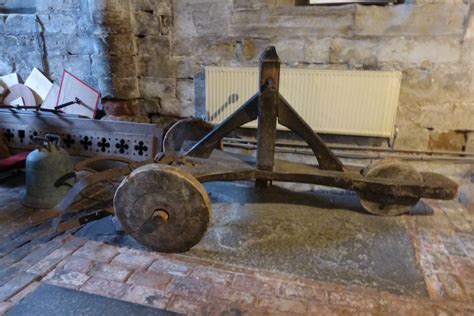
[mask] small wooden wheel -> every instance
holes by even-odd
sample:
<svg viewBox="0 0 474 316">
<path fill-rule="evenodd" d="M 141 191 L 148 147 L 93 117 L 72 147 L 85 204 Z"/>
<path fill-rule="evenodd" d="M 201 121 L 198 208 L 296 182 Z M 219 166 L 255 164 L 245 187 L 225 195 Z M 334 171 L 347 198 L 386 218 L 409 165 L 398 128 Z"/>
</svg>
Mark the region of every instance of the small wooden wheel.
<svg viewBox="0 0 474 316">
<path fill-rule="evenodd" d="M 190 148 L 191 145 L 199 140 L 211 131 L 213 128 L 212 124 L 209 123 L 197 118 L 190 118 L 184 119 L 178 121 L 169 128 L 165 135 L 163 139 L 163 146 L 162 150 L 167 153 L 171 152 L 175 152 L 184 151 Z"/>
<path fill-rule="evenodd" d="M 403 198 L 386 195 L 377 194 L 369 192 L 358 192 L 359 198 L 362 205 L 367 212 L 377 215 L 386 216 L 394 216 L 403 214 L 409 212 L 414 205 L 418 202 L 420 198 L 414 197 L 403 197 Z M 379 160 L 366 167 L 362 172 L 365 177 L 380 178 L 399 180 L 410 181 L 422 184 L 423 179 L 421 175 L 416 169 L 409 165 L 398 160 L 392 159 L 385 159 L 383 160 Z"/>
<path fill-rule="evenodd" d="M 114 196 L 114 206 L 116 215 L 126 232 L 133 236 L 137 241 L 156 251 L 170 253 L 183 252 L 188 250 L 199 242 L 206 232 L 210 219 L 211 204 L 207 193 L 201 183 L 191 175 L 172 166 L 156 164 L 149 164 L 135 170 L 122 181 Z"/>
</svg>

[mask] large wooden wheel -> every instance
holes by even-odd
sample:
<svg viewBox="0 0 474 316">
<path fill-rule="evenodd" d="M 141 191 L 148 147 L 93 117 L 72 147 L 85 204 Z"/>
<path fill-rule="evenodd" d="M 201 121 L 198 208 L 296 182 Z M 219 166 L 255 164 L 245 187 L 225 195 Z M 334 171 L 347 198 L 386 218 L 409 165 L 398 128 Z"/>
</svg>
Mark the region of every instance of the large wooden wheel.
<svg viewBox="0 0 474 316">
<path fill-rule="evenodd" d="M 359 192 L 358 194 L 361 203 L 365 210 L 373 214 L 384 216 L 394 216 L 408 213 L 414 205 L 421 199 L 417 197 L 396 197 L 380 194 L 376 194 L 369 192 Z M 422 176 L 416 169 L 409 165 L 398 160 L 392 159 L 386 159 L 382 160 L 379 160 L 366 167 L 362 172 L 365 177 L 410 181 L 414 183 L 422 184 L 423 180 Z"/>
<path fill-rule="evenodd" d="M 169 128 L 165 135 L 163 139 L 163 146 L 162 150 L 167 153 L 172 152 L 176 152 L 185 151 L 190 148 L 193 144 L 210 132 L 213 128 L 213 125 L 198 118 L 186 118 L 178 121 Z"/>
<path fill-rule="evenodd" d="M 183 252 L 188 250 L 200 241 L 204 235 L 209 224 L 211 204 L 207 193 L 201 183 L 188 173 L 168 165 L 150 164 L 137 169 L 124 179 L 115 193 L 114 206 L 116 214 L 125 231 L 131 235 L 138 241 L 156 251 L 170 253 Z"/>
</svg>

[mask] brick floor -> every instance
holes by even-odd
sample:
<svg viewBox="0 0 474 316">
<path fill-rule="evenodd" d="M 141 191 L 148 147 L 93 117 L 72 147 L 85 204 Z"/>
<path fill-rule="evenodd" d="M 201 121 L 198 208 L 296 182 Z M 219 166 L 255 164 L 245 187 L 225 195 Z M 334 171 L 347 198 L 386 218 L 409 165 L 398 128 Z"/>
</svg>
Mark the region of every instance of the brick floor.
<svg viewBox="0 0 474 316">
<path fill-rule="evenodd" d="M 454 202 L 428 201 L 434 210 L 434 216 L 407 216 L 403 217 L 416 251 L 417 260 L 423 272 L 429 297 L 425 298 L 399 295 L 374 289 L 323 282 L 282 273 L 263 271 L 179 255 L 165 255 L 146 250 L 131 249 L 76 237 L 70 234 L 49 237 L 46 226 L 30 227 L 26 218 L 31 215 L 31 211 L 23 209 L 12 198 L 7 206 L 0 208 L 0 316 L 43 282 L 186 314 L 199 315 L 355 315 L 474 315 L 474 213 L 463 208 Z"/>
</svg>

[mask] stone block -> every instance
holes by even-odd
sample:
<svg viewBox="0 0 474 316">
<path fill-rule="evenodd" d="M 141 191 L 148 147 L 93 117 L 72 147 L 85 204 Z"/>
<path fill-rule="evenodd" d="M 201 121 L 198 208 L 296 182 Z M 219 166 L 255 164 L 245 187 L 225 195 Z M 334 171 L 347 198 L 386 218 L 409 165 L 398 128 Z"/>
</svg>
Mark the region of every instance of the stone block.
<svg viewBox="0 0 474 316">
<path fill-rule="evenodd" d="M 433 3 L 405 4 L 390 6 L 375 6 L 357 5 L 355 17 L 355 31 L 356 35 L 365 36 L 428 36 L 457 35 L 463 34 L 464 29 L 463 25 L 468 9 L 468 4 L 464 3 L 440 2 Z"/>
<path fill-rule="evenodd" d="M 109 264 L 102 263 L 98 263 L 90 270 L 88 274 L 93 277 L 114 281 L 120 282 L 124 282 L 132 272 L 130 270 L 120 266 Z"/>
<path fill-rule="evenodd" d="M 462 133 L 452 131 L 446 132 L 433 131 L 430 135 L 429 148 L 432 150 L 460 151 L 463 151 L 466 141 L 465 135 Z"/>
<path fill-rule="evenodd" d="M 44 36 L 45 46 L 49 56 L 50 57 L 60 56 L 59 55 L 63 56 L 67 55 L 67 48 L 71 40 L 70 36 L 61 34 L 45 34 Z"/>
<path fill-rule="evenodd" d="M 474 132 L 469 132 L 471 133 L 467 133 L 467 137 L 466 142 L 465 151 L 469 152 L 473 152 L 474 154 Z M 473 198 L 474 200 L 474 197 Z"/>
<path fill-rule="evenodd" d="M 68 38 L 67 47 L 67 53 L 73 55 L 89 55 L 94 54 L 95 50 L 94 45 L 94 39 L 91 37 L 80 36 L 76 37 L 72 37 L 74 38 L 66 37 Z"/>
<path fill-rule="evenodd" d="M 269 38 L 273 37 L 284 38 L 293 38 L 310 34 L 314 34 L 321 37 L 328 36 L 346 36 L 352 34 L 353 28 L 353 15 L 355 11 L 355 5 L 346 5 L 342 6 L 330 7 L 315 6 L 284 8 L 241 11 L 232 11 L 230 21 L 230 36 L 249 36 L 261 38 Z"/>
<path fill-rule="evenodd" d="M 116 0 L 94 0 L 92 1 L 88 1 L 91 12 L 98 11 L 96 12 L 105 11 L 115 12 L 126 11 L 130 11 L 130 1 Z"/>
<path fill-rule="evenodd" d="M 91 74 L 91 61 L 88 55 L 67 55 L 64 61 L 63 68 L 69 71 L 78 77 L 83 79 L 90 76 Z"/>
<path fill-rule="evenodd" d="M 313 63 L 329 63 L 329 58 L 331 42 L 330 38 L 323 38 L 319 39 L 309 39 L 305 40 L 304 47 L 304 62 Z"/>
<path fill-rule="evenodd" d="M 180 102 L 175 98 L 173 99 L 165 99 L 161 100 L 160 105 L 160 114 L 165 116 L 178 117 L 187 117 L 184 115 L 182 115 L 182 108 Z"/>
<path fill-rule="evenodd" d="M 167 273 L 176 276 L 184 276 L 188 275 L 192 270 L 192 265 L 179 260 L 174 260 L 163 257 L 156 260 L 147 270 L 157 273 Z"/>
<path fill-rule="evenodd" d="M 301 299 L 287 299 L 279 297 L 273 296 L 265 296 L 258 299 L 258 306 L 266 308 L 277 310 L 284 313 L 290 313 L 288 312 L 299 314 L 306 314 L 308 307 L 308 301 Z"/>
<path fill-rule="evenodd" d="M 458 130 L 474 130 L 474 121 L 472 118 L 472 110 L 474 107 L 474 101 L 460 102 L 448 102 L 438 103 L 430 101 L 431 102 L 420 102 L 403 105 L 408 107 L 407 114 L 407 118 L 403 121 L 409 121 L 420 126 L 441 131 Z M 445 118 L 449 115 L 449 119 Z"/>
<path fill-rule="evenodd" d="M 49 274 L 45 279 L 46 283 L 58 286 L 70 288 L 77 289 L 83 285 L 90 277 L 87 275 L 81 272 L 58 269 Z"/>
<path fill-rule="evenodd" d="M 428 149 L 428 146 L 430 134 L 428 129 L 415 125 L 406 125 L 398 126 L 397 124 L 397 132 L 394 144 L 394 149 L 412 149 L 421 150 Z"/>
<path fill-rule="evenodd" d="M 93 20 L 98 29 L 102 32 L 109 34 L 128 34 L 132 33 L 132 29 L 131 12 L 127 10 L 115 11 L 111 11 L 108 10 L 104 11 L 94 11 L 93 16 Z"/>
<path fill-rule="evenodd" d="M 140 56 L 136 57 L 137 61 L 137 75 L 140 77 L 151 77 L 172 78 L 177 76 L 176 61 L 172 59 L 169 56 L 160 54 L 155 56 Z M 185 76 L 189 78 L 189 75 Z"/>
<path fill-rule="evenodd" d="M 21 59 L 17 59 L 15 63 L 15 66 L 14 70 L 19 76 L 21 80 L 19 81 L 24 81 L 29 75 L 34 67 L 35 67 L 42 70 L 43 66 L 41 55 L 38 53 L 31 53 L 27 54 L 23 54 Z"/>
<path fill-rule="evenodd" d="M 301 39 L 268 39 L 250 38 L 242 39 L 242 45 L 240 51 L 240 60 L 243 62 L 250 62 L 257 63 L 262 52 L 267 46 L 275 46 L 278 54 L 282 63 L 287 64 L 293 64 L 304 61 L 305 57 L 304 58 L 305 53 L 304 49 L 305 45 L 305 40 Z"/>
<path fill-rule="evenodd" d="M 98 37 L 93 39 L 94 46 L 94 50 L 95 54 L 101 55 L 118 56 L 132 56 L 136 55 L 137 51 L 135 43 L 135 38 L 130 34 L 111 34 L 103 38 Z"/>
<path fill-rule="evenodd" d="M 171 300 L 167 306 L 167 309 L 180 314 L 186 315 L 190 315 L 203 308 L 208 305 L 202 297 L 194 295 L 184 294 L 181 296 L 174 296 Z M 222 315 L 231 314 L 228 312 L 226 313 L 217 313 L 217 315 Z M 205 315 L 209 315 L 212 313 L 202 313 Z"/>
<path fill-rule="evenodd" d="M 470 89 L 473 79 L 471 68 L 461 64 L 439 64 L 428 67 L 414 67 L 403 70 L 402 82 L 399 101 L 409 103 L 409 102 L 430 101 L 434 103 L 462 101 L 472 99 L 474 96 Z"/>
<path fill-rule="evenodd" d="M 117 250 L 115 247 L 97 242 L 88 241 L 84 246 L 74 253 L 74 256 L 100 262 L 110 262 L 111 259 L 117 255 Z"/>
<path fill-rule="evenodd" d="M 171 15 L 172 13 L 172 7 L 171 0 L 163 0 L 159 1 L 151 0 L 136 0 L 131 3 L 133 9 L 137 11 L 145 11 L 150 12 L 157 16 L 162 15 Z"/>
<path fill-rule="evenodd" d="M 144 286 L 150 288 L 165 290 L 167 286 L 172 280 L 172 276 L 165 274 L 158 274 L 153 272 L 147 271 L 137 271 L 131 275 L 127 282 L 135 286 Z"/>
<path fill-rule="evenodd" d="M 186 277 L 175 277 L 169 285 L 167 289 L 170 293 L 176 294 L 187 295 L 191 296 L 194 295 L 203 296 L 207 295 L 210 291 L 212 289 L 213 285 L 207 282 L 206 282 L 192 278 Z"/>
<path fill-rule="evenodd" d="M 168 98 L 168 99 L 176 97 L 176 79 L 170 78 L 146 78 L 140 78 L 140 92 L 142 97 L 149 98 Z"/>
<path fill-rule="evenodd" d="M 204 2 L 198 2 L 191 0 L 177 0 L 173 2 L 174 18 L 174 25 L 173 34 L 177 41 L 184 40 L 185 38 L 201 36 L 224 37 L 228 36 L 228 29 L 229 19 L 227 3 L 225 1 L 211 0 Z"/>
<path fill-rule="evenodd" d="M 160 17 L 148 11 L 139 11 L 134 13 L 134 21 L 133 26 L 134 34 L 139 35 L 156 35 L 161 33 L 161 21 Z"/>
<path fill-rule="evenodd" d="M 2 57 L 2 58 L 0 61 L 0 75 L 8 74 L 12 72 L 14 68 L 14 64 L 12 60 L 10 58 Z"/>
<path fill-rule="evenodd" d="M 83 8 L 82 5 L 82 1 L 70 0 L 42 0 L 36 2 L 36 6 L 37 12 L 41 14 L 53 12 L 62 12 L 75 11 L 79 11 Z"/>
<path fill-rule="evenodd" d="M 142 36 L 136 37 L 137 51 L 140 56 L 148 56 L 165 55 L 169 56 L 171 52 L 171 48 L 170 37 L 166 36 Z"/>
<path fill-rule="evenodd" d="M 138 98 L 140 94 L 138 86 L 139 82 L 137 78 L 99 78 L 98 80 L 99 88 L 101 92 L 103 97 L 108 97 L 122 99 L 126 100 Z"/>
<path fill-rule="evenodd" d="M 155 258 L 152 256 L 145 253 L 136 253 L 128 251 L 129 252 L 124 252 L 120 253 L 117 257 L 115 257 L 111 264 L 113 264 L 129 268 L 130 269 L 145 269 L 149 267 Z"/>
<path fill-rule="evenodd" d="M 93 59 L 92 67 L 93 73 L 96 77 L 113 78 L 119 79 L 126 78 L 131 78 L 137 75 L 135 64 L 135 58 L 132 56 L 93 56 L 92 61 Z"/>
<path fill-rule="evenodd" d="M 353 65 L 363 65 L 366 61 L 375 62 L 398 63 L 402 65 L 414 64 L 419 65 L 427 61 L 434 63 L 454 63 L 458 62 L 461 54 L 461 45 L 458 39 L 450 37 L 426 38 L 419 38 L 415 39 L 400 37 L 398 38 L 385 38 L 376 40 L 370 39 L 356 40 L 336 38 L 331 45 L 330 62 L 335 63 L 347 63 Z"/>
<path fill-rule="evenodd" d="M 38 25 L 36 19 L 36 15 L 32 14 L 10 14 L 6 15 L 1 15 L 0 18 L 4 17 L 4 23 L 0 25 L 0 33 L 4 34 L 19 35 L 27 35 L 36 34 L 38 31 Z"/>
<path fill-rule="evenodd" d="M 234 275 L 228 272 L 217 269 L 213 269 L 209 267 L 196 267 L 192 273 L 191 277 L 214 284 L 229 285 L 233 283 Z"/>
<path fill-rule="evenodd" d="M 256 0 L 252 1 L 244 0 L 234 0 L 232 1 L 233 9 L 236 10 L 252 10 L 266 8 L 268 7 L 268 1 L 270 0 Z"/>
<path fill-rule="evenodd" d="M 81 287 L 81 290 L 90 293 L 99 295 L 113 298 L 118 299 L 125 295 L 125 294 L 129 288 L 129 285 L 123 283 L 102 279 L 92 277 Z"/>
<path fill-rule="evenodd" d="M 69 35 L 75 34 L 77 30 L 76 16 L 71 14 L 54 14 L 50 15 L 37 15 L 47 33 L 52 34 L 59 33 Z"/>
<path fill-rule="evenodd" d="M 107 115 L 118 116 L 132 116 L 137 114 L 138 112 L 138 106 L 139 106 L 137 101 L 129 100 L 130 101 L 114 100 L 106 100 L 101 103 L 103 104 L 102 105 L 104 110 Z"/>
<path fill-rule="evenodd" d="M 67 258 L 58 265 L 61 269 L 69 271 L 74 271 L 82 273 L 87 273 L 93 265 L 93 261 L 89 259 L 79 257 L 75 256 L 72 256 Z"/>
<path fill-rule="evenodd" d="M 16 53 L 19 44 L 18 37 L 12 35 L 8 35 L 2 34 L 0 31 L 0 40 L 2 44 L 1 46 L 0 44 L 0 51 L 2 55 L 3 56 L 7 56 L 9 55 L 14 56 Z"/>
<path fill-rule="evenodd" d="M 194 103 L 194 89 L 195 89 L 193 80 L 185 79 L 186 80 L 181 79 L 176 81 L 176 95 L 178 100 L 182 103 Z"/>
<path fill-rule="evenodd" d="M 122 299 L 128 301 L 138 304 L 146 305 L 151 306 L 162 309 L 165 309 L 169 302 L 170 296 L 163 292 L 163 291 L 147 287 L 141 286 L 132 286 L 125 295 Z"/>
<path fill-rule="evenodd" d="M 172 46 L 172 57 L 191 57 L 196 62 L 204 64 L 223 65 L 228 65 L 236 61 L 237 42 L 232 39 L 219 39 L 211 37 L 201 37 L 179 41 L 173 41 Z"/>
</svg>

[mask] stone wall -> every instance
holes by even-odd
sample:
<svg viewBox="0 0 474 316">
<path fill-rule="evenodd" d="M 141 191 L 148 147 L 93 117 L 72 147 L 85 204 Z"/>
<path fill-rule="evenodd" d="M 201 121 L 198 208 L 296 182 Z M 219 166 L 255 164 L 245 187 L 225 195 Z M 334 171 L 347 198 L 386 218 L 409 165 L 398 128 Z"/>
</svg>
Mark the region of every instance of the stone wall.
<svg viewBox="0 0 474 316">
<path fill-rule="evenodd" d="M 194 78 L 200 78 L 206 65 L 231 66 L 255 66 L 260 52 L 266 45 L 275 45 L 286 67 L 339 69 L 401 70 L 403 77 L 397 123 L 396 148 L 463 150 L 474 151 L 474 21 L 474 5 L 465 0 L 427 1 L 408 1 L 404 4 L 389 6 L 344 5 L 340 6 L 296 6 L 294 0 L 200 0 L 37 0 L 38 15 L 3 15 L 0 19 L 0 40 L 10 44 L 1 46 L 0 74 L 17 69 L 23 77 L 34 66 L 44 69 L 55 81 L 64 67 L 81 76 L 101 90 L 105 99 L 114 100 L 103 104 L 108 118 L 145 121 L 162 116 L 182 117 L 195 115 L 203 101 L 197 98 L 203 87 Z"/>
</svg>

